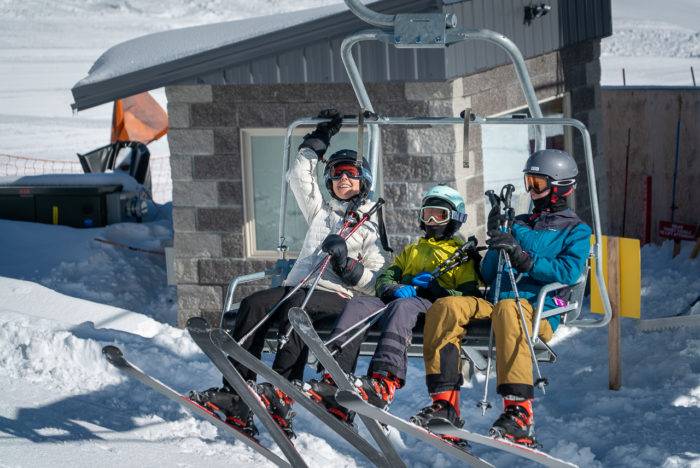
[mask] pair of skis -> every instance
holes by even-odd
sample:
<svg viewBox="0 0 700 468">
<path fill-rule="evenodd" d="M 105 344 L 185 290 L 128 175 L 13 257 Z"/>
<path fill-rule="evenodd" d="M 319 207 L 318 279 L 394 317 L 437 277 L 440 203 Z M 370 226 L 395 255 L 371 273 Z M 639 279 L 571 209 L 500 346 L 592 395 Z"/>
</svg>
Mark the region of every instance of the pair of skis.
<svg viewBox="0 0 700 468">
<path fill-rule="evenodd" d="M 430 431 L 393 415 L 370 404 L 363 400 L 346 374 L 340 367 L 317 334 L 309 317 L 302 308 L 292 308 L 287 315 L 292 326 L 326 370 L 331 374 L 339 389 L 336 399 L 343 406 L 358 413 L 366 421 L 367 419 L 394 427 L 445 452 L 474 467 L 494 467 L 490 463 L 459 447 L 445 440 L 437 434 L 447 435 L 508 452 L 552 468 L 571 468 L 577 466 L 534 449 L 502 439 L 485 436 L 458 428 L 446 421 L 430 425 Z"/>
<path fill-rule="evenodd" d="M 227 357 L 229 355 L 287 394 L 347 441 L 371 462 L 379 467 L 404 466 L 398 455 L 388 457 L 376 450 L 373 446 L 357 433 L 353 426 L 338 420 L 321 405 L 309 397 L 302 388 L 284 378 L 238 344 L 225 330 L 216 328 L 211 329 L 203 318 L 193 318 L 188 321 L 187 328 L 194 341 L 222 373 L 229 383 L 251 409 L 283 452 L 287 460 L 280 457 L 259 443 L 259 441 L 234 426 L 227 423 L 216 414 L 179 393 L 136 367 L 125 359 L 121 350 L 114 346 L 103 347 L 103 354 L 110 363 L 128 375 L 143 383 L 218 427 L 277 465 L 284 467 L 307 467 L 306 463 L 288 438 L 271 417 L 255 391 L 250 387 Z"/>
</svg>

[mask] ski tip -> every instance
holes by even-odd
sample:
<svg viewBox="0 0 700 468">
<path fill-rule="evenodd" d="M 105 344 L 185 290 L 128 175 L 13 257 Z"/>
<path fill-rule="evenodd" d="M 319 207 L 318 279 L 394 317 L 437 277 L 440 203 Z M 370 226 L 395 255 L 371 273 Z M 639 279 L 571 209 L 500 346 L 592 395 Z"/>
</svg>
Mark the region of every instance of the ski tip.
<svg viewBox="0 0 700 468">
<path fill-rule="evenodd" d="M 205 331 L 209 329 L 209 325 L 206 319 L 202 317 L 192 317 L 187 320 L 186 327 L 189 330 L 201 331 Z"/>
<path fill-rule="evenodd" d="M 302 308 L 298 307 L 293 307 L 289 309 L 288 314 L 290 321 L 305 325 L 311 322 L 306 312 Z"/>
<path fill-rule="evenodd" d="M 124 359 L 122 351 L 117 347 L 112 345 L 108 345 L 103 347 L 102 352 L 105 357 L 109 362 L 113 364 L 119 361 Z"/>
</svg>

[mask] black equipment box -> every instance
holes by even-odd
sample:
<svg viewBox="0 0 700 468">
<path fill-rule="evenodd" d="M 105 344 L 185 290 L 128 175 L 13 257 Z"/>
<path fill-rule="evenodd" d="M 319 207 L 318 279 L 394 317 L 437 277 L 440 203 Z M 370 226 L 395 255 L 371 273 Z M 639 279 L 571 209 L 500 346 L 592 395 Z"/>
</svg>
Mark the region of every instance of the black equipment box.
<svg viewBox="0 0 700 468">
<path fill-rule="evenodd" d="M 118 218 L 120 214 L 120 197 L 123 185 L 81 186 L 47 186 L 0 186 L 0 218 L 12 220 L 64 225 L 79 228 L 103 227 L 113 222 L 118 222 L 119 218 L 113 220 L 115 210 Z"/>
</svg>

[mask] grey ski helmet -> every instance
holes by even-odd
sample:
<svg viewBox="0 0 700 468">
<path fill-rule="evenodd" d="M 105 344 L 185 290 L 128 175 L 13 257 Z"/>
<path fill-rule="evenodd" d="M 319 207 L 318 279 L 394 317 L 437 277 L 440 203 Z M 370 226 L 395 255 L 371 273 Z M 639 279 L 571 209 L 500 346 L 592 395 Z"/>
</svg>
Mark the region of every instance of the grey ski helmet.
<svg viewBox="0 0 700 468">
<path fill-rule="evenodd" d="M 577 178 L 578 170 L 577 165 L 573 157 L 567 152 L 555 149 L 544 149 L 533 153 L 528 159 L 523 170 L 524 173 L 537 174 L 544 175 L 553 180 L 558 181 Z"/>
<path fill-rule="evenodd" d="M 332 197 L 340 200 L 335 194 L 332 187 L 332 169 L 339 164 L 357 164 L 357 152 L 353 150 L 343 149 L 332 154 L 326 161 L 326 166 L 324 170 L 324 179 L 325 185 Z M 363 199 L 369 196 L 372 186 L 373 179 L 370 166 L 366 159 L 362 157 L 362 164 L 360 170 L 360 192 L 359 196 Z"/>
</svg>

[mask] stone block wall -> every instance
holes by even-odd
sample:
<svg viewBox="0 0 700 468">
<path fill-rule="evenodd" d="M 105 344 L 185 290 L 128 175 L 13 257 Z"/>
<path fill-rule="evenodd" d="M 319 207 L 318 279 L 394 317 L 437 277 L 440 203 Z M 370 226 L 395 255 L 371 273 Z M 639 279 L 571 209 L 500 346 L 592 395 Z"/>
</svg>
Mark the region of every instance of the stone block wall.
<svg viewBox="0 0 700 468">
<path fill-rule="evenodd" d="M 319 110 L 332 107 L 349 114 L 357 113 L 357 100 L 349 84 L 324 84 L 215 85 L 173 86 L 166 88 L 170 118 L 169 138 L 173 184 L 173 209 L 175 260 L 180 326 L 191 316 L 203 316 L 218 323 L 227 283 L 234 276 L 263 270 L 273 262 L 246 258 L 245 246 L 240 133 L 242 128 L 259 127 L 284 128 L 294 119 L 316 115 Z M 480 128 L 474 126 L 470 132 L 469 155 L 463 155 L 463 130 L 461 126 L 434 127 L 382 127 L 383 194 L 388 203 L 386 222 L 396 252 L 418 234 L 417 210 L 422 193 L 436 183 L 446 183 L 458 189 L 465 197 L 469 218 L 462 231 L 466 235 L 475 233 L 483 242 L 485 225 L 483 170 Z M 367 84 L 368 92 L 376 112 L 389 116 L 455 116 L 467 106 L 476 114 L 487 116 L 522 107 L 525 103 L 512 66 L 502 66 L 479 74 L 439 83 L 426 82 Z M 594 42 L 527 60 L 527 65 L 540 99 L 570 91 L 573 116 L 590 126 L 594 150 L 598 151 L 599 103 L 599 44 Z M 236 300 L 265 285 L 258 283 L 240 287 Z"/>
</svg>

